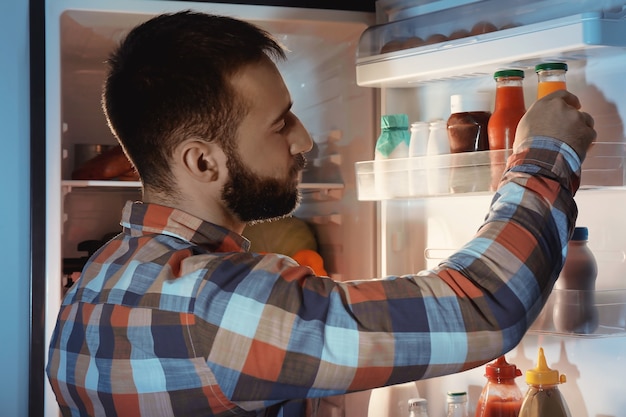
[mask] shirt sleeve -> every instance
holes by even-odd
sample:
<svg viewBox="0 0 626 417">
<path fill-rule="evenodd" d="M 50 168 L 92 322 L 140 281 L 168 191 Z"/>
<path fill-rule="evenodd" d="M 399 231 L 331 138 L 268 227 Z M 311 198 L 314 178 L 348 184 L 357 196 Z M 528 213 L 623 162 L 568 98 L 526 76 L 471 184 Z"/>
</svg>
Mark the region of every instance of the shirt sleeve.
<svg viewBox="0 0 626 417">
<path fill-rule="evenodd" d="M 277 255 L 259 255 L 250 268 L 241 268 L 242 274 L 228 299 L 211 306 L 222 310 L 202 312 L 204 316 L 219 317 L 219 331 L 211 336 L 213 349 L 208 354 L 208 362 L 226 396 L 247 410 L 295 398 L 322 397 L 459 372 L 485 363 L 515 347 L 541 310 L 564 262 L 566 244 L 574 227 L 577 211 L 573 198 L 579 184 L 581 161 L 571 147 L 552 138 L 536 137 L 509 158 L 507 168 L 484 222 L 473 239 L 433 270 L 416 274 L 361 281 L 336 282 L 328 278 L 314 276 L 309 268 L 296 266 L 290 258 Z"/>
</svg>

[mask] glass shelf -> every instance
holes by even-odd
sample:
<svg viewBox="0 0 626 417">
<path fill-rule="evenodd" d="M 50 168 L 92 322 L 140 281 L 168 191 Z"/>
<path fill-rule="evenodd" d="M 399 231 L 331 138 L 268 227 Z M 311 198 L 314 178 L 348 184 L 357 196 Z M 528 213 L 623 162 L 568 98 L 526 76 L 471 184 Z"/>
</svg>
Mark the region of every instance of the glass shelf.
<svg viewBox="0 0 626 417">
<path fill-rule="evenodd" d="M 626 337 L 626 289 L 598 290 L 594 291 L 562 290 L 554 289 L 541 313 L 530 329 L 529 333 L 588 338 L 615 337 Z"/>
<path fill-rule="evenodd" d="M 126 181 L 104 180 L 62 180 L 62 186 L 65 190 L 70 191 L 74 188 L 81 188 L 97 190 L 101 191 L 109 189 L 112 191 L 123 189 L 141 189 L 141 182 L 137 181 Z M 344 184 L 340 183 L 300 183 L 299 188 L 304 191 L 326 191 L 340 189 L 344 189 Z"/>
<path fill-rule="evenodd" d="M 420 157 L 357 162 L 356 169 L 358 199 L 362 201 L 376 201 L 392 199 L 408 199 L 493 193 L 503 172 L 507 158 L 511 154 L 510 150 L 472 152 Z M 626 143 L 596 142 L 590 150 L 583 164 L 583 172 L 581 182 L 581 189 L 589 189 L 603 187 L 618 187 L 626 185 L 626 172 L 625 167 Z"/>
</svg>

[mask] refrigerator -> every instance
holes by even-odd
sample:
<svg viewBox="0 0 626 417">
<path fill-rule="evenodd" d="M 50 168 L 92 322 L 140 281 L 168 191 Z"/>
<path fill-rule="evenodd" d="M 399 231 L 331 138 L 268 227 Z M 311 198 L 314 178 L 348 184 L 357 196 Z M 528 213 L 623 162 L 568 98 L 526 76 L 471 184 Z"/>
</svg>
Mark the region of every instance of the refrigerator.
<svg viewBox="0 0 626 417">
<path fill-rule="evenodd" d="M 577 225 L 589 227 L 589 245 L 599 263 L 595 299 L 600 319 L 598 329 L 590 334 L 556 332 L 552 320 L 552 298 L 523 341 L 505 357 L 523 371 L 535 367 L 538 348 L 543 347 L 549 366 L 567 375 L 567 382 L 559 387 L 575 417 L 626 417 L 626 389 L 621 378 L 626 372 L 626 222 L 623 218 L 626 195 L 626 137 L 623 120 L 626 116 L 626 86 L 621 78 L 626 68 L 626 2 L 621 1 L 507 0 L 377 0 L 375 12 L 243 4 L 142 0 L 52 0 L 45 2 L 45 111 L 45 248 L 37 261 L 43 264 L 43 310 L 32 319 L 42 328 L 41 342 L 47 348 L 64 291 L 74 281 L 87 256 L 112 234 L 120 231 L 119 218 L 124 201 L 141 199 L 140 182 L 108 180 L 72 180 L 72 171 L 87 158 L 115 143 L 101 111 L 100 96 L 107 54 L 131 27 L 158 13 L 190 9 L 237 17 L 253 22 L 275 35 L 289 49 L 287 62 L 278 64 L 294 101 L 293 109 L 315 140 L 301 186 L 304 201 L 294 214 L 312 226 L 328 275 L 339 281 L 407 274 L 431 267 L 469 241 L 483 220 L 494 192 L 483 180 L 490 175 L 489 152 L 407 158 L 374 163 L 374 152 L 382 114 L 407 114 L 411 122 L 445 120 L 450 114 L 451 94 L 495 93 L 494 70 L 507 66 L 524 70 L 525 105 L 530 107 L 536 94 L 535 63 L 548 60 L 568 62 L 567 88 L 580 97 L 584 109 L 595 118 L 598 142 L 583 166 L 583 184 L 575 199 L 580 209 Z M 445 393 L 449 391 L 467 391 L 471 416 L 485 381 L 483 366 L 466 372 L 413 383 L 412 392 L 427 399 L 430 417 L 446 415 Z M 339 397 L 339 416 L 401 416 L 393 405 L 370 409 L 371 390 Z M 390 51 L 381 49 L 391 41 L 450 34 L 459 29 L 470 30 L 481 21 L 493 24 L 496 30 L 420 45 L 408 44 Z M 43 386 L 43 416 L 57 416 L 59 411 L 42 369 L 34 369 L 31 378 L 40 378 Z M 434 179 L 447 181 L 444 191 L 416 190 L 410 185 Z M 462 191 L 449 184 L 460 180 L 476 185 Z M 523 393 L 526 387 L 523 377 L 516 380 Z M 386 189 L 401 190 L 394 195 L 380 191 Z M 31 401 L 40 394 L 31 392 Z"/>
</svg>

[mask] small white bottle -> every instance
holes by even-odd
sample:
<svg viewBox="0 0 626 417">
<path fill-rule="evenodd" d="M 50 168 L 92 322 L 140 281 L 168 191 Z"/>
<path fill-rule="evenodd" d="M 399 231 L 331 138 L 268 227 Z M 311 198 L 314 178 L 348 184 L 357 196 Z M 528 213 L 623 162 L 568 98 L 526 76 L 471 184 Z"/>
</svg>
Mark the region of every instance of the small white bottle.
<svg viewBox="0 0 626 417">
<path fill-rule="evenodd" d="M 450 148 L 446 124 L 446 120 L 437 120 L 430 123 L 429 130 L 429 135 L 427 147 L 427 179 L 428 195 L 449 194 L 449 159 L 440 157 L 437 155 L 450 154 Z"/>
<path fill-rule="evenodd" d="M 426 155 L 429 135 L 429 123 L 421 121 L 411 123 L 410 130 L 411 135 L 409 144 L 408 155 L 410 157 L 420 157 Z"/>
<path fill-rule="evenodd" d="M 467 392 L 447 392 L 447 407 L 448 405 L 447 417 L 468 417 Z"/>
<path fill-rule="evenodd" d="M 426 162 L 424 158 L 427 152 L 428 140 L 430 131 L 428 122 L 419 121 L 411 124 L 410 130 L 411 134 L 408 153 L 409 157 L 414 159 L 408 160 L 409 184 L 409 190 L 410 196 L 416 197 L 426 195 L 428 190 L 427 181 Z"/>
<path fill-rule="evenodd" d="M 428 417 L 427 406 L 427 400 L 423 398 L 413 398 L 408 400 L 408 417 Z"/>
<path fill-rule="evenodd" d="M 429 134 L 427 146 L 427 155 L 433 155 L 450 154 L 450 147 L 447 130 L 447 122 L 444 120 L 434 120 L 429 125 Z"/>
</svg>

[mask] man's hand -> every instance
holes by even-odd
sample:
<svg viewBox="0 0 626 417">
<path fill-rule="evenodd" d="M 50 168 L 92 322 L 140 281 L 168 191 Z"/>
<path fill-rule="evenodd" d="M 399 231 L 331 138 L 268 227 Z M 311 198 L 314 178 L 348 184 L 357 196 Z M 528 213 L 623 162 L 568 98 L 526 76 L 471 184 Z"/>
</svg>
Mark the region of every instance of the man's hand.
<svg viewBox="0 0 626 417">
<path fill-rule="evenodd" d="M 580 111 L 581 105 L 576 96 L 564 90 L 560 90 L 552 93 L 535 102 L 528 110 L 519 122 L 514 143 L 514 151 L 525 141 L 535 136 L 546 136 L 560 140 L 570 145 L 583 161 L 589 148 L 596 137 L 596 133 L 593 128 L 594 120 L 588 113 Z"/>
</svg>

